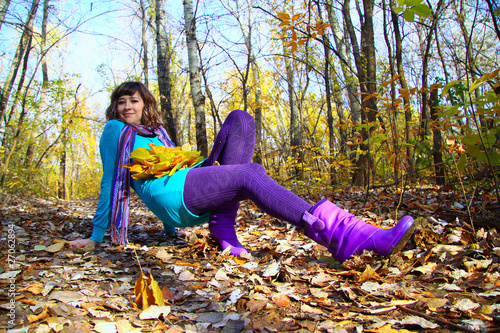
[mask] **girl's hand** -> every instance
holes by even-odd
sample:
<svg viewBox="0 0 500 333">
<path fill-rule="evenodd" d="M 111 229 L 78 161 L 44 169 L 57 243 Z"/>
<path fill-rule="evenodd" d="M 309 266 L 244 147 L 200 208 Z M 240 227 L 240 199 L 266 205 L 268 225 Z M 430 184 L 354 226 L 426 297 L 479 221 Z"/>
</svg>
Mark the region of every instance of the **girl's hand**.
<svg viewBox="0 0 500 333">
<path fill-rule="evenodd" d="M 93 240 L 89 238 L 87 239 L 78 239 L 71 241 L 70 241 L 67 243 L 71 246 L 78 247 L 84 247 L 87 245 L 95 245 L 98 243 L 94 241 Z"/>
</svg>

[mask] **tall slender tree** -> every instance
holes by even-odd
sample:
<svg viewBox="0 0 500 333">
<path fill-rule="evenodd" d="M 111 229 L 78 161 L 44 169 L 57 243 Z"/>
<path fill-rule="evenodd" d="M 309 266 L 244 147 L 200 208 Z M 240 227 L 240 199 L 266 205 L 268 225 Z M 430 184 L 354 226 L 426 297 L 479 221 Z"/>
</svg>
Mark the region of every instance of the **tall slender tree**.
<svg viewBox="0 0 500 333">
<path fill-rule="evenodd" d="M 43 16 L 42 23 L 41 33 L 40 48 L 40 57 L 42 73 L 42 85 L 40 93 L 40 101 L 38 105 L 38 111 L 35 119 L 38 120 L 46 106 L 47 93 L 49 82 L 47 59 L 46 53 L 47 51 L 47 27 L 49 12 L 49 8 L 50 0 L 44 0 Z M 29 168 L 31 164 L 33 157 L 35 145 L 34 140 L 36 135 L 35 131 L 30 131 L 28 135 L 28 144 L 26 152 L 25 164 L 25 168 Z"/>
<path fill-rule="evenodd" d="M 193 13 L 193 5 L 192 0 L 183 0 L 184 12 L 185 30 L 189 64 L 189 72 L 191 93 L 195 115 L 195 123 L 197 148 L 203 156 L 208 156 L 208 148 L 206 131 L 205 112 L 205 97 L 202 91 L 200 73 L 196 32 L 195 17 Z"/>
<path fill-rule="evenodd" d="M 362 143 L 359 145 L 361 152 L 356 163 L 356 167 L 352 180 L 354 185 L 368 185 L 373 171 L 373 162 L 370 151 L 370 138 L 374 128 L 370 124 L 375 121 L 378 110 L 375 95 L 377 89 L 375 43 L 373 20 L 373 15 L 375 3 L 374 0 L 363 0 L 363 13 L 360 12 L 361 30 L 360 42 L 361 48 L 359 46 L 355 29 L 351 19 L 351 15 L 350 0 L 344 0 L 342 11 L 345 23 L 349 33 L 353 53 L 355 61 L 362 99 L 361 106 L 362 107 L 361 118 L 362 127 L 361 130 Z"/>
<path fill-rule="evenodd" d="M 7 13 L 8 8 L 10 4 L 10 0 L 0 0 L 0 30 L 4 21 L 6 13 Z"/>
<path fill-rule="evenodd" d="M 147 12 L 147 8 L 145 7 L 144 0 L 140 0 L 139 11 L 140 11 L 141 27 L 142 54 L 142 60 L 143 70 L 142 70 L 144 78 L 144 83 L 147 87 L 149 84 L 149 67 L 148 50 L 148 46 L 147 29 L 149 22 L 149 18 Z"/>
<path fill-rule="evenodd" d="M 9 73 L 0 92 L 0 121 L 3 121 L 4 116 L 13 86 L 16 79 L 20 63 L 27 49 L 27 46 L 33 34 L 33 24 L 38 8 L 39 0 L 33 0 L 27 19 L 13 59 L 10 68 Z"/>
<path fill-rule="evenodd" d="M 175 118 L 172 106 L 172 101 L 171 92 L 172 86 L 170 74 L 172 51 L 170 45 L 170 38 L 167 33 L 166 24 L 166 12 L 165 10 L 166 0 L 156 0 L 155 6 L 156 14 L 156 33 L 157 55 L 158 87 L 159 86 L 160 103 L 161 111 L 164 117 L 165 123 L 165 127 L 172 141 L 177 145 L 179 144 L 177 130 L 177 121 Z"/>
</svg>

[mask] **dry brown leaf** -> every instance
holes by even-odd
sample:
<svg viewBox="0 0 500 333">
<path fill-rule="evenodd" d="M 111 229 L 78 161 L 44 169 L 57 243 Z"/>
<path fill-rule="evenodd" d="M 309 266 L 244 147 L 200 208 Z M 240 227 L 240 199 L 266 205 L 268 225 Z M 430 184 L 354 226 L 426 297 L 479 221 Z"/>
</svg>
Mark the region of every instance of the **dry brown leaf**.
<svg viewBox="0 0 500 333">
<path fill-rule="evenodd" d="M 165 300 L 173 301 L 175 300 L 175 296 L 173 292 L 166 286 L 161 287 L 163 298 Z"/>
<path fill-rule="evenodd" d="M 140 333 L 142 329 L 138 328 L 134 328 L 130 323 L 128 320 L 123 319 L 116 322 L 116 329 L 118 333 Z"/>
<path fill-rule="evenodd" d="M 28 299 L 24 298 L 19 300 L 22 303 L 32 305 L 34 306 L 35 305 L 39 302 L 38 301 L 33 299 Z"/>
<path fill-rule="evenodd" d="M 268 300 L 258 300 L 252 299 L 246 303 L 246 308 L 247 306 L 248 311 L 252 312 L 256 312 L 261 310 L 265 308 L 268 303 Z"/>
<path fill-rule="evenodd" d="M 36 315 L 28 315 L 27 318 L 30 324 L 46 318 L 47 316 L 48 318 L 48 304 L 46 304 L 43 310 L 40 314 Z"/>
<path fill-rule="evenodd" d="M 276 294 L 272 296 L 272 300 L 280 307 L 286 307 L 290 305 L 290 301 L 289 297 L 285 294 Z"/>
<path fill-rule="evenodd" d="M 367 265 L 365 269 L 361 275 L 359 277 L 358 282 L 364 282 L 370 280 L 381 280 L 382 278 L 372 269 L 370 265 Z"/>
<path fill-rule="evenodd" d="M 391 325 L 392 324 L 387 324 L 382 327 L 376 329 L 366 330 L 365 331 L 365 332 L 372 333 L 410 333 L 412 332 L 405 329 L 393 329 Z"/>
<path fill-rule="evenodd" d="M 39 282 L 35 282 L 33 285 L 26 288 L 19 290 L 22 291 L 27 291 L 35 295 L 37 295 L 41 293 L 44 287 L 44 285 L 43 284 Z"/>
<path fill-rule="evenodd" d="M 46 248 L 45 251 L 48 252 L 53 253 L 61 251 L 64 248 L 65 244 L 64 242 L 57 242 L 59 243 L 54 243 L 54 244 Z"/>
</svg>

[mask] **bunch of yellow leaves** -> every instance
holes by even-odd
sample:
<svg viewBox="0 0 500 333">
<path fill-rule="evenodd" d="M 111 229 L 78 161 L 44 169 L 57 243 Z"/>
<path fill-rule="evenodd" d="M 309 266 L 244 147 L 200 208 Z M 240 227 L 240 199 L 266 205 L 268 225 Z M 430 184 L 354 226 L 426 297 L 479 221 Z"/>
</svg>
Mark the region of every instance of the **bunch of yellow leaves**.
<svg viewBox="0 0 500 333">
<path fill-rule="evenodd" d="M 122 166 L 130 170 L 133 179 L 146 179 L 153 176 L 159 178 L 165 175 L 172 175 L 179 170 L 190 167 L 203 160 L 203 157 L 201 156 L 199 151 L 192 151 L 189 144 L 173 148 L 171 147 L 157 146 L 153 144 L 149 144 L 150 149 L 142 148 L 138 148 L 133 151 L 130 156 L 133 162 Z"/>
<path fill-rule="evenodd" d="M 145 309 L 152 305 L 164 306 L 165 304 L 162 291 L 155 280 L 151 274 L 149 278 L 145 276 L 141 269 L 141 274 L 135 283 L 134 289 L 135 299 L 135 303 L 139 309 Z"/>
<path fill-rule="evenodd" d="M 145 309 L 152 305 L 165 306 L 165 301 L 163 297 L 163 293 L 158 284 L 153 278 L 151 271 L 149 279 L 145 274 L 142 269 L 136 250 L 134 248 L 134 253 L 136 257 L 140 270 L 140 277 L 136 280 L 134 288 L 135 300 L 135 305 L 140 309 Z"/>
</svg>

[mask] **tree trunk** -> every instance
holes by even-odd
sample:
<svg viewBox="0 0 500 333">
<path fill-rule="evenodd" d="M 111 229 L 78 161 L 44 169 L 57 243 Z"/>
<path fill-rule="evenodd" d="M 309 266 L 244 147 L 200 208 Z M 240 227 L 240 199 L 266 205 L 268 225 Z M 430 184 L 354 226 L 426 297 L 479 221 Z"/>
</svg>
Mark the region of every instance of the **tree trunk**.
<svg viewBox="0 0 500 333">
<path fill-rule="evenodd" d="M 10 165 L 12 155 L 17 151 L 17 146 L 21 137 L 23 124 L 28 110 L 26 107 L 25 103 L 27 99 L 26 96 L 29 88 L 29 84 L 27 87 L 23 87 L 28 67 L 28 61 L 31 48 L 32 36 L 30 36 L 24 58 L 23 63 L 22 71 L 18 85 L 17 92 L 14 99 L 12 107 L 11 114 L 15 114 L 15 110 L 19 104 L 19 101 L 22 100 L 22 109 L 19 116 L 15 135 L 9 140 L 10 145 L 9 145 L 7 154 L 4 156 L 2 170 L 2 175 L 0 179 L 0 187 L 4 187 L 5 178 L 8 172 Z M 5 149 L 6 145 L 4 140 L 4 144 L 2 145 Z M 4 139 L 6 139 L 7 138 L 6 133 Z"/>
<path fill-rule="evenodd" d="M 255 58 L 253 58 L 252 65 L 252 70 L 254 85 L 254 93 L 255 105 L 254 109 L 255 129 L 256 134 L 254 162 L 262 164 L 262 115 L 261 90 L 260 71 L 259 67 Z"/>
<path fill-rule="evenodd" d="M 298 109 L 296 103 L 294 83 L 294 75 L 292 61 L 289 54 L 287 54 L 285 43 L 283 41 L 283 46 L 285 53 L 284 61 L 285 59 L 286 81 L 288 94 L 288 98 L 290 110 L 290 148 L 292 156 L 297 159 L 296 163 L 301 163 L 299 153 L 300 152 L 301 138 L 299 118 L 299 114 Z M 296 176 L 299 176 L 297 168 L 296 170 Z"/>
<path fill-rule="evenodd" d="M 177 121 L 174 115 L 171 100 L 171 89 L 170 68 L 172 51 L 170 47 L 169 37 L 166 31 L 166 23 L 165 0 L 156 0 L 156 32 L 157 54 L 157 61 L 158 81 L 160 100 L 160 106 L 165 122 L 165 127 L 172 141 L 177 145 L 179 145 L 177 130 Z"/>
<path fill-rule="evenodd" d="M 47 61 L 46 52 L 47 30 L 47 26 L 49 10 L 49 6 L 50 0 L 44 0 L 44 9 L 42 22 L 41 35 L 40 49 L 41 55 L 42 81 L 42 85 L 40 95 L 40 99 L 36 116 L 35 117 L 35 122 L 37 122 L 43 113 L 43 112 L 46 107 L 46 101 L 49 82 Z M 33 159 L 35 143 L 34 142 L 36 133 L 34 131 L 30 131 L 28 135 L 28 146 L 26 152 L 26 156 L 24 164 L 25 168 L 29 168 L 31 164 Z M 31 172 L 28 175 L 28 181 L 30 178 Z"/>
<path fill-rule="evenodd" d="M 393 24 L 395 40 L 395 48 L 396 46 L 395 54 L 397 70 L 399 77 L 400 75 L 399 82 L 403 90 L 404 89 L 408 89 L 408 85 L 403 67 L 403 63 L 402 56 L 403 53 L 401 32 L 399 24 L 399 16 L 395 13 L 394 9 L 395 7 L 394 0 L 390 0 L 391 18 Z M 411 145 L 411 140 L 413 140 L 412 127 L 411 129 L 412 116 L 409 98 L 405 97 L 403 98 L 404 104 L 405 126 L 405 141 L 407 144 L 406 153 L 408 160 L 408 173 L 412 174 L 414 169 L 413 149 Z"/>
<path fill-rule="evenodd" d="M 64 125 L 64 121 L 63 120 L 62 136 L 61 141 L 62 139 L 62 147 L 59 160 L 59 167 L 58 190 L 58 198 L 60 199 L 67 200 L 66 172 L 66 168 L 67 156 L 66 148 L 67 138 L 67 130 Z"/>
<path fill-rule="evenodd" d="M 6 13 L 10 4 L 10 0 L 0 0 L 0 30 L 4 21 Z"/>
<path fill-rule="evenodd" d="M 439 12 L 442 6 L 443 0 L 439 0 L 436 9 L 433 13 L 433 19 L 427 35 L 425 39 L 427 43 L 425 46 L 425 50 L 423 55 L 422 66 L 422 87 L 423 91 L 422 93 L 421 116 L 420 134 L 420 138 L 423 142 L 428 136 L 428 127 L 427 125 L 429 116 L 428 115 L 428 94 L 425 90 L 428 86 L 428 66 L 430 55 L 430 50 L 432 42 L 432 38 L 435 30 L 437 26 Z"/>
<path fill-rule="evenodd" d="M 402 159 L 402 152 L 400 149 L 398 129 L 398 110 L 393 103 L 391 107 L 388 110 L 387 116 L 391 121 L 392 126 L 390 126 L 392 137 L 393 154 L 394 158 L 392 164 L 393 164 L 394 178 L 396 184 L 399 184 L 399 177 Z M 384 0 L 382 4 L 383 13 L 383 25 L 384 37 L 388 53 L 390 76 L 392 78 L 396 77 L 391 41 L 389 37 L 387 17 L 386 13 L 390 14 L 391 10 L 387 11 L 386 1 Z M 396 86 L 395 81 L 391 80 L 390 87 L 391 101 L 396 101 Z"/>
<path fill-rule="evenodd" d="M 142 55 L 144 82 L 145 85 L 149 87 L 148 82 L 149 76 L 148 78 L 149 66 L 148 55 L 147 32 L 147 22 L 148 24 L 146 10 L 144 6 L 144 1 L 140 0 L 141 22 L 141 29 L 142 47 L 143 55 Z"/>
<path fill-rule="evenodd" d="M 376 93 L 376 61 L 374 39 L 373 20 L 374 0 L 363 0 L 364 16 L 360 15 L 361 25 L 361 49 L 359 48 L 355 30 L 350 17 L 350 0 L 344 0 L 343 9 L 344 20 L 349 33 L 357 70 L 360 87 L 360 92 L 363 99 L 361 103 L 362 110 L 361 115 L 361 122 L 363 126 L 361 130 L 362 142 L 359 146 L 361 152 L 356 163 L 356 169 L 353 175 L 352 181 L 355 186 L 369 186 L 370 176 L 373 176 L 373 163 L 370 151 L 370 144 L 369 140 L 373 131 L 373 127 L 370 123 L 376 121 L 377 109 L 376 98 L 365 98 Z"/>
<path fill-rule="evenodd" d="M 5 113 L 10 96 L 17 74 L 21 60 L 26 50 L 27 45 L 33 33 L 33 22 L 35 18 L 36 14 L 38 8 L 39 0 L 33 0 L 31 8 L 29 12 L 23 32 L 18 45 L 16 51 L 14 58 L 12 61 L 9 73 L 5 81 L 2 91 L 0 91 L 0 122 L 4 117 Z"/>
<path fill-rule="evenodd" d="M 486 0 L 486 1 L 488 5 L 488 9 L 491 15 L 491 19 L 493 23 L 494 29 L 498 39 L 500 42 L 500 24 L 498 21 L 498 16 L 499 16 L 498 12 L 500 7 L 499 6 L 497 1 L 496 4 L 496 9 L 493 7 L 493 3 L 495 3 L 491 0 Z M 495 11 L 495 9 L 496 10 L 496 14 Z"/>
<path fill-rule="evenodd" d="M 333 120 L 332 101 L 331 87 L 330 80 L 330 50 L 329 45 L 330 43 L 326 30 L 322 37 L 323 48 L 325 57 L 324 61 L 325 63 L 324 67 L 323 78 L 325 86 L 326 99 L 327 113 L 327 123 L 328 131 L 329 155 L 332 160 L 334 156 L 335 146 L 335 140 Z M 330 184 L 334 184 L 334 179 L 335 169 L 332 164 L 329 171 L 330 175 Z M 319 1 L 315 1 L 321 20 L 321 10 L 320 6 Z M 339 127 L 340 136 L 341 140 L 346 136 L 341 132 L 345 130 L 341 127 Z M 345 142 L 340 142 L 341 150 L 345 148 Z"/>
<path fill-rule="evenodd" d="M 346 35 L 343 33 L 334 11 L 332 0 L 325 0 L 325 3 L 328 15 L 330 26 L 335 43 L 338 55 L 341 59 L 341 67 L 344 78 L 350 109 L 351 118 L 354 123 L 359 122 L 361 118 L 361 106 L 359 98 L 357 95 L 359 90 L 358 80 L 357 80 L 356 76 L 346 64 L 350 64 L 351 60 L 346 43 Z"/>
<path fill-rule="evenodd" d="M 437 123 L 439 115 L 439 108 L 438 89 L 431 91 L 430 100 L 430 113 L 432 122 L 435 123 L 433 127 L 433 149 L 432 153 L 433 155 L 435 172 L 436 176 L 435 180 L 437 185 L 445 185 L 445 174 L 442 150 L 443 140 L 441 131 Z"/>
<path fill-rule="evenodd" d="M 202 92 L 200 74 L 197 43 L 195 25 L 195 21 L 193 14 L 192 0 L 183 0 L 184 12 L 185 28 L 189 62 L 190 82 L 191 93 L 195 112 L 195 120 L 196 134 L 197 148 L 201 153 L 201 155 L 207 157 L 208 155 L 208 148 L 206 130 L 206 126 L 204 109 L 205 97 Z"/>
</svg>

